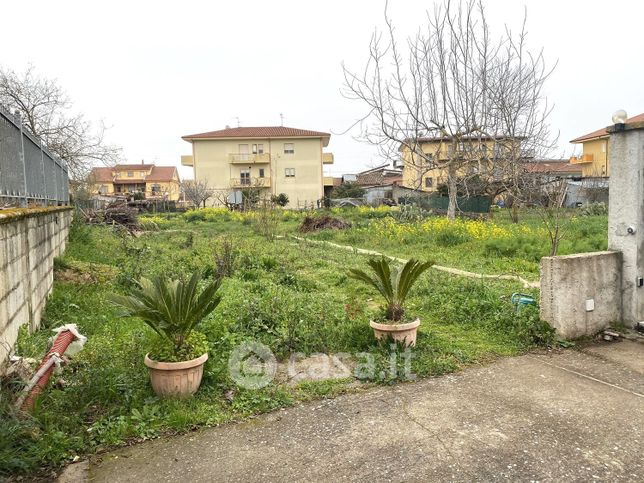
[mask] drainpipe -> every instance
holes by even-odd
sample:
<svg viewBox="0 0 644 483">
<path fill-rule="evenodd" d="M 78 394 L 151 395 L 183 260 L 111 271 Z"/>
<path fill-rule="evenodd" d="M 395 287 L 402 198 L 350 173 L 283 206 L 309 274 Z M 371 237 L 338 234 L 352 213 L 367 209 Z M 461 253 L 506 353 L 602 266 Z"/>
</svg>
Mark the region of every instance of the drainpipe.
<svg viewBox="0 0 644 483">
<path fill-rule="evenodd" d="M 69 324 L 53 330 L 58 333 L 51 347 L 43 359 L 35 374 L 22 391 L 15 404 L 16 408 L 25 411 L 32 409 L 36 399 L 44 390 L 50 378 L 55 366 L 59 366 L 62 361 L 62 356 L 73 341 L 78 340 L 81 347 L 86 342 L 87 338 L 79 333 L 76 328 L 75 324 Z"/>
</svg>

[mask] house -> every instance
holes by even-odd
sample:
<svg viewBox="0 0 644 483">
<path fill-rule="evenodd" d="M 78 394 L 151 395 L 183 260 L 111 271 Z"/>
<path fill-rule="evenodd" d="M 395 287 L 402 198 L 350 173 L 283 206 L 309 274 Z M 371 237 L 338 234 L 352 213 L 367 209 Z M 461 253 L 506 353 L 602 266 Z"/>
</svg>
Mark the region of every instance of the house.
<svg viewBox="0 0 644 483">
<path fill-rule="evenodd" d="M 323 164 L 333 164 L 333 154 L 324 152 L 324 148 L 328 146 L 330 138 L 329 133 L 279 126 L 266 127 L 240 127 L 183 136 L 184 140 L 192 144 L 192 155 L 182 156 L 182 166 L 192 166 L 195 180 L 204 181 L 210 188 L 229 197 L 238 198 L 237 194 L 246 188 L 257 188 L 261 199 L 285 192 L 289 199 L 289 207 L 317 206 L 324 197 L 324 185 Z M 214 196 L 211 201 L 214 204 L 221 204 L 222 196 Z"/>
<path fill-rule="evenodd" d="M 146 199 L 153 199 L 177 201 L 180 196 L 180 180 L 177 168 L 173 166 L 159 166 L 141 163 L 142 164 L 120 164 L 110 167 L 96 167 L 92 169 L 88 179 L 91 193 L 95 195 L 111 196 L 126 195 L 132 195 L 136 193 L 143 193 Z"/>
<path fill-rule="evenodd" d="M 401 182 L 403 173 L 401 169 L 390 169 L 388 164 L 383 165 L 361 172 L 356 175 L 355 183 L 360 186 L 375 186 L 390 185 L 394 182 Z"/>
<path fill-rule="evenodd" d="M 578 137 L 569 142 L 582 145 L 582 154 L 570 158 L 570 162 L 581 166 L 582 170 L 582 174 L 584 178 L 590 177 L 601 178 L 610 176 L 609 155 L 609 135 L 605 127 L 592 132 Z M 625 120 L 625 123 L 640 122 L 644 122 L 644 113 L 643 113 Z"/>
<path fill-rule="evenodd" d="M 532 155 L 526 152 L 521 152 L 521 139 L 515 138 L 484 136 L 461 137 L 460 142 L 455 142 L 453 138 L 436 136 L 438 137 L 422 137 L 400 145 L 400 164 L 402 164 L 402 183 L 405 187 L 428 192 L 436 192 L 440 185 L 446 183 L 448 178 L 447 163 L 453 162 L 458 165 L 457 176 L 462 177 L 490 171 L 490 166 L 497 160 L 516 158 L 529 159 Z M 422 150 L 423 155 L 418 154 L 418 150 Z"/>
</svg>

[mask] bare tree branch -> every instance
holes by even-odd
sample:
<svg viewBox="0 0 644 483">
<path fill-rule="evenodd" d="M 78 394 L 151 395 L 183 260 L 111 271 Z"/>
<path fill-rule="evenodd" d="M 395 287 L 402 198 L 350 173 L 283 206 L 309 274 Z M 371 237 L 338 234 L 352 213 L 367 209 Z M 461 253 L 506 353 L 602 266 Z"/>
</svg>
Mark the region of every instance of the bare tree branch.
<svg viewBox="0 0 644 483">
<path fill-rule="evenodd" d="M 106 144 L 104 140 L 105 126 L 100 122 L 97 129 L 80 114 L 73 114 L 71 101 L 63 89 L 53 80 L 40 77 L 34 72 L 34 68 L 30 66 L 21 74 L 12 70 L 0 68 L 0 103 L 12 111 L 19 111 L 26 128 L 41 139 L 51 152 L 66 162 L 71 179 L 81 180 L 87 177 L 93 165 L 97 162 L 106 165 L 116 164 L 121 153 L 120 148 Z"/>
</svg>

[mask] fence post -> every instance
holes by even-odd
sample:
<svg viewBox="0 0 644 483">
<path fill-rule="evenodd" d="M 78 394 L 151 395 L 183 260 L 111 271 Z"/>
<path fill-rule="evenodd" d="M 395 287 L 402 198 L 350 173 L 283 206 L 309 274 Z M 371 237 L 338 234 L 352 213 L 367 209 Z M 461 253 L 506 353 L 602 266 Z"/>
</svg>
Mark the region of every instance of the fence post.
<svg viewBox="0 0 644 483">
<path fill-rule="evenodd" d="M 42 139 L 39 138 L 39 143 L 41 154 L 41 166 L 43 185 L 43 197 L 44 205 L 47 206 L 49 205 L 49 201 L 47 195 L 46 181 L 44 163 L 44 153 Z"/>
<path fill-rule="evenodd" d="M 23 173 L 23 186 L 24 188 L 23 197 L 21 201 L 21 206 L 25 208 L 28 206 L 27 180 L 26 169 L 26 164 L 24 151 L 24 140 L 23 125 L 21 116 L 19 112 L 17 112 L 16 117 L 19 123 L 20 131 L 20 159 L 22 163 Z"/>
</svg>

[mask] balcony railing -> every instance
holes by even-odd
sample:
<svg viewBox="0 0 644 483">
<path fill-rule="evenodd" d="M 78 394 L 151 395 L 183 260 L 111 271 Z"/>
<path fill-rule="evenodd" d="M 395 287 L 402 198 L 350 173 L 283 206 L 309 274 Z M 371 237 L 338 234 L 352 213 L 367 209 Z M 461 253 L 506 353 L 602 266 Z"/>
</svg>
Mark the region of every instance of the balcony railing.
<svg viewBox="0 0 644 483">
<path fill-rule="evenodd" d="M 322 153 L 322 160 L 323 164 L 333 164 L 334 162 L 334 157 L 333 153 Z"/>
<path fill-rule="evenodd" d="M 569 159 L 571 164 L 575 164 L 590 163 L 594 161 L 594 154 L 584 154 L 577 156 L 573 156 Z"/>
<path fill-rule="evenodd" d="M 260 153 L 256 154 L 246 153 L 229 153 L 229 159 L 230 163 L 237 164 L 247 164 L 266 163 L 270 162 L 270 153 Z"/>
<path fill-rule="evenodd" d="M 245 177 L 241 178 L 231 178 L 230 182 L 230 186 L 234 188 L 245 188 L 256 187 L 260 188 L 265 187 L 270 187 L 270 178 L 264 177 L 265 178 L 251 177 Z"/>
</svg>

